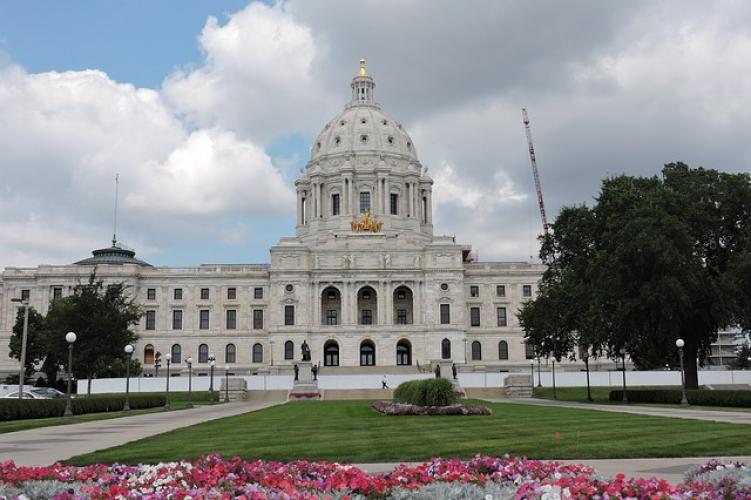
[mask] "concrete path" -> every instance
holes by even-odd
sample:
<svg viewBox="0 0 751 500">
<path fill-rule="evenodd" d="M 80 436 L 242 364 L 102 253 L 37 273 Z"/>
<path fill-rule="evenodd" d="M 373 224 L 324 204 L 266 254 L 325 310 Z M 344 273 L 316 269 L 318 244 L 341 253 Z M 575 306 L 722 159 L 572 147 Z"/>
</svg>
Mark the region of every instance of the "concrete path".
<svg viewBox="0 0 751 500">
<path fill-rule="evenodd" d="M 21 431 L 0 434 L 0 461 L 14 460 L 17 465 L 44 466 L 82 454 L 116 446 L 165 432 L 215 419 L 263 409 L 279 403 L 273 402 L 237 402 L 221 404 L 198 406 L 194 408 L 168 412 L 158 412 L 111 419 L 37 428 Z"/>
<path fill-rule="evenodd" d="M 603 476 L 613 477 L 619 473 L 624 473 L 626 477 L 649 478 L 655 477 L 666 480 L 674 484 L 682 482 L 686 471 L 693 466 L 702 464 L 708 461 L 708 457 L 682 458 L 635 459 L 610 459 L 588 460 L 562 460 L 560 462 L 584 464 L 595 468 Z M 363 464 L 352 464 L 370 474 L 376 474 L 388 472 L 394 469 L 399 463 L 367 463 Z M 734 457 L 714 457 L 735 461 L 740 461 L 751 465 L 751 456 L 736 456 Z M 414 467 L 420 464 L 420 462 L 407 462 L 406 465 Z"/>
<path fill-rule="evenodd" d="M 676 418 L 691 419 L 738 424 L 751 424 L 751 412 L 711 410 L 684 408 L 675 408 L 651 406 L 643 406 L 635 404 L 601 404 L 563 401 L 529 398 L 521 398 L 517 399 L 494 399 L 489 401 L 496 403 L 527 404 L 531 405 L 560 407 L 634 414 Z"/>
</svg>

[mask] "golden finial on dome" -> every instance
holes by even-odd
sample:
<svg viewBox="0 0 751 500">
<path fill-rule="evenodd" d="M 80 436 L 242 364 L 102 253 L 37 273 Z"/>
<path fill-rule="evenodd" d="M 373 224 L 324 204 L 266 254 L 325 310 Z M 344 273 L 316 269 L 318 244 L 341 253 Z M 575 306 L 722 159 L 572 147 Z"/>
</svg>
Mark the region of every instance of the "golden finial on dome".
<svg viewBox="0 0 751 500">
<path fill-rule="evenodd" d="M 359 64 L 360 66 L 358 76 L 368 76 L 368 74 L 366 70 L 366 64 L 365 59 L 360 59 Z"/>
</svg>

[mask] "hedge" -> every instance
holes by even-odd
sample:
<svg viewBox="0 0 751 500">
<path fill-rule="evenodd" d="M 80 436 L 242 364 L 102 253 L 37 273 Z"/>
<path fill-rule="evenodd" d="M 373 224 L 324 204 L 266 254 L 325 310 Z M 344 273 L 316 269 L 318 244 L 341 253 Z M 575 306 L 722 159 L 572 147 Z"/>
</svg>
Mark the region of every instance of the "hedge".
<svg viewBox="0 0 751 500">
<path fill-rule="evenodd" d="M 444 378 L 439 377 L 429 379 L 408 381 L 401 384 L 397 387 L 394 393 L 394 401 L 421 406 L 446 406 L 454 403 L 456 399 L 452 382 Z"/>
<path fill-rule="evenodd" d="M 711 390 L 702 389 L 698 390 L 686 390 L 687 401 L 692 405 L 706 406 L 751 407 L 751 391 L 733 390 Z M 679 389 L 665 389 L 663 390 L 627 390 L 628 402 L 643 403 L 680 404 L 683 392 Z M 610 401 L 623 401 L 623 390 L 615 390 L 610 392 L 609 397 Z"/>
<path fill-rule="evenodd" d="M 0 398 L 0 421 L 41 418 L 61 417 L 65 410 L 66 402 L 64 398 L 56 399 L 39 399 L 35 400 L 29 399 L 12 399 Z M 91 396 L 79 396 L 71 400 L 71 408 L 74 415 L 88 413 L 93 413 L 115 411 L 122 411 L 125 400 L 125 395 L 93 395 Z M 140 409 L 164 406 L 165 398 L 164 394 L 131 394 L 129 401 L 131 409 Z"/>
</svg>

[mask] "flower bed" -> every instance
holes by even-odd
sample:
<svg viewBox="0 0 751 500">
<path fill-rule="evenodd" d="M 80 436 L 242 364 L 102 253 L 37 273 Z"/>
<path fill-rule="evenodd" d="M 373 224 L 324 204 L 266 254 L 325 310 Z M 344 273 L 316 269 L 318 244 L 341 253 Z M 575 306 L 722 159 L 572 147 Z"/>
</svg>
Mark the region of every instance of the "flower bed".
<svg viewBox="0 0 751 500">
<path fill-rule="evenodd" d="M 257 461 L 244 461 L 237 457 L 226 461 L 216 454 L 195 461 L 134 466 L 113 465 L 30 467 L 17 467 L 11 461 L 0 464 L 0 497 L 13 498 L 51 498 L 59 500 L 80 499 L 199 499 L 302 499 L 325 498 L 339 499 L 390 498 L 394 499 L 443 498 L 514 498 L 518 499 L 555 498 L 742 499 L 751 498 L 751 472 L 743 465 L 712 461 L 690 473 L 685 482 L 675 485 L 656 479 L 627 479 L 622 474 L 610 479 L 599 476 L 591 467 L 518 458 L 477 456 L 467 461 L 436 458 L 416 467 L 399 466 L 389 473 L 369 476 L 356 467 L 336 463 L 297 461 L 288 463 Z"/>
<path fill-rule="evenodd" d="M 371 406 L 378 412 L 388 415 L 488 415 L 492 414 L 491 410 L 485 406 L 477 405 L 466 405 L 456 404 L 445 406 L 422 406 L 409 404 L 395 403 L 388 401 L 374 401 Z"/>
<path fill-rule="evenodd" d="M 289 399 L 320 399 L 322 395 L 318 392 L 289 392 Z"/>
</svg>

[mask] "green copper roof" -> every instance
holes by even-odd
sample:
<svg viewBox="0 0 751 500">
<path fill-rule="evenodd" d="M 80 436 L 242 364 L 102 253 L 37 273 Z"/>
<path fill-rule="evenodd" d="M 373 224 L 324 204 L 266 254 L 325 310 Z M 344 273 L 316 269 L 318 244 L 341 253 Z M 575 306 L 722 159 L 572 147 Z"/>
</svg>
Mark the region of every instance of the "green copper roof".
<svg viewBox="0 0 751 500">
<path fill-rule="evenodd" d="M 94 256 L 74 263 L 77 265 L 93 265 L 108 264 L 113 265 L 134 264 L 146 267 L 152 267 L 151 265 L 139 259 L 135 259 L 135 251 L 126 249 L 114 245 L 111 247 L 92 251 Z"/>
</svg>

